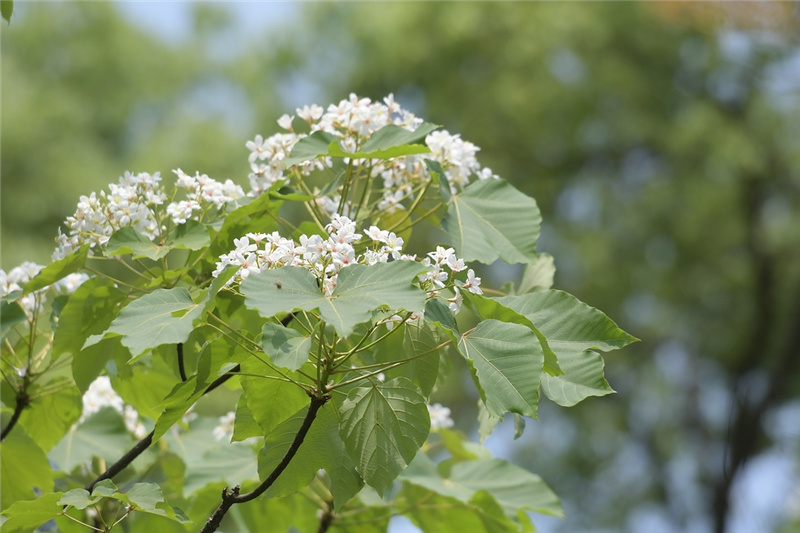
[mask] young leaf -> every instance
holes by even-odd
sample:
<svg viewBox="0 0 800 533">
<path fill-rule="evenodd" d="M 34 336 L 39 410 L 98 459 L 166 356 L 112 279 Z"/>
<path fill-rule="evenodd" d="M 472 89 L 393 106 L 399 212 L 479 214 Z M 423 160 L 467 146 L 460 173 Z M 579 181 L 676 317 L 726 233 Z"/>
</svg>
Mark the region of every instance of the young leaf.
<svg viewBox="0 0 800 533">
<path fill-rule="evenodd" d="M 248 277 L 240 286 L 247 306 L 258 311 L 263 317 L 268 318 L 284 312 L 290 312 L 296 309 L 309 310 L 319 309 L 322 319 L 334 326 L 338 333 L 343 336 L 349 335 L 357 324 L 369 320 L 372 311 L 384 305 L 394 310 L 401 309 L 412 311 L 420 310 L 425 302 L 425 293 L 410 283 L 420 271 L 420 264 L 408 261 L 395 261 L 390 263 L 379 263 L 371 266 L 356 264 L 343 268 L 339 274 L 337 285 L 331 296 L 325 296 L 320 289 L 317 278 L 306 269 L 290 266 L 272 270 L 266 270 Z"/>
<path fill-rule="evenodd" d="M 566 292 L 555 290 L 529 292 L 524 295 L 499 298 L 497 301 L 525 316 L 538 327 L 557 356 L 563 374 L 557 376 L 545 375 L 542 381 L 542 391 L 552 400 L 562 406 L 572 406 L 590 396 L 602 396 L 614 392 L 603 376 L 603 359 L 596 351 L 609 351 L 624 347 L 637 339 L 626 333 L 600 311 L 585 304 Z"/>
<path fill-rule="evenodd" d="M 490 319 L 481 322 L 468 334 L 462 335 L 458 345 L 459 351 L 467 361 L 481 397 L 492 416 L 501 417 L 508 411 L 536 418 L 539 396 L 539 387 L 544 361 L 544 355 L 536 336 L 527 326 Z"/>
<path fill-rule="evenodd" d="M 410 380 L 400 377 L 383 383 L 379 382 L 353 389 L 341 407 L 341 419 L 339 432 L 349 454 L 357 464 L 357 469 L 367 483 L 381 494 L 410 462 L 427 437 L 430 427 L 430 416 L 427 410 L 424 396 Z"/>
<path fill-rule="evenodd" d="M 432 180 L 437 183 L 440 195 L 445 204 L 447 204 L 451 201 L 452 194 L 447 177 L 439 162 L 428 159 L 425 159 L 425 163 Z"/>
<path fill-rule="evenodd" d="M 14 5 L 14 0 L 0 0 L 0 14 L 5 21 L 10 24 L 10 21 L 13 13 Z"/>
<path fill-rule="evenodd" d="M 168 234 L 166 242 L 171 248 L 195 250 L 199 250 L 209 245 L 210 241 L 208 230 L 202 223 L 194 220 L 188 220 L 183 224 L 174 226 Z"/>
<path fill-rule="evenodd" d="M 269 433 L 276 427 L 308 404 L 308 396 L 295 384 L 280 380 L 280 376 L 257 359 L 253 358 L 242 363 L 241 370 L 243 375 L 239 377 L 246 403 L 252 415 L 261 427 L 263 436 Z M 276 408 L 279 404 L 280 408 Z"/>
<path fill-rule="evenodd" d="M 386 125 L 372 134 L 362 147 L 361 151 L 366 153 L 377 151 L 384 150 L 405 145 L 413 145 L 423 142 L 428 135 L 440 127 L 440 126 L 426 122 L 422 124 L 413 131 L 408 130 L 399 126 L 392 124 Z"/>
<path fill-rule="evenodd" d="M 442 221 L 442 227 L 450 236 L 458 255 L 468 261 L 476 260 L 489 265 L 499 258 L 508 263 L 531 263 L 537 260 L 536 247 L 541 220 L 541 216 L 535 200 L 525 195 L 503 180 L 495 179 L 487 179 L 472 183 L 462 192 L 451 197 L 447 213 Z"/>
<path fill-rule="evenodd" d="M 134 440 L 126 428 L 121 416 L 110 407 L 106 407 L 88 418 L 74 430 L 68 432 L 64 438 L 49 452 L 49 457 L 59 470 L 70 472 L 75 467 L 89 462 L 95 455 L 109 462 L 113 462 L 119 459 L 133 444 Z"/>
<path fill-rule="evenodd" d="M 306 336 L 295 330 L 278 324 L 268 322 L 264 324 L 262 332 L 262 346 L 264 351 L 270 358 L 275 365 L 292 370 L 297 370 L 307 361 L 312 344 L 312 336 Z"/>
<path fill-rule="evenodd" d="M 87 490 L 80 488 L 78 489 L 73 489 L 64 493 L 60 500 L 57 503 L 64 506 L 70 506 L 81 510 L 100 501 L 103 497 L 97 496 L 92 497 Z"/>
<path fill-rule="evenodd" d="M 288 157 L 284 159 L 284 163 L 287 167 L 299 163 L 324 155 L 328 155 L 329 145 L 332 143 L 338 143 L 339 138 L 332 134 L 319 130 L 297 141 L 293 147 Z"/>
<path fill-rule="evenodd" d="M 549 289 L 552 287 L 556 270 L 553 257 L 545 253 L 539 253 L 535 262 L 526 265 L 523 274 L 517 294 L 524 294 L 536 289 Z"/>
<path fill-rule="evenodd" d="M 159 259 L 167 255 L 171 248 L 152 241 L 147 237 L 138 232 L 132 227 L 128 226 L 117 231 L 111 236 L 106 244 L 105 254 L 108 256 L 123 255 L 131 255 L 135 258 L 146 257 L 153 260 Z"/>
<path fill-rule="evenodd" d="M 434 349 L 442 342 L 437 330 L 421 321 L 406 323 L 405 327 L 403 347 L 405 348 L 405 357 L 419 357 L 400 367 L 419 387 L 425 398 L 430 395 L 436 382 L 439 366 L 439 350 Z"/>
<path fill-rule="evenodd" d="M 61 492 L 43 494 L 34 500 L 22 501 L 18 501 L 6 509 L 0 514 L 8 519 L 2 525 L 2 533 L 29 533 L 36 530 L 41 525 L 58 516 L 63 512 L 59 501 L 62 496 Z"/>
<path fill-rule="evenodd" d="M 122 344 L 128 348 L 135 357 L 147 350 L 163 344 L 173 344 L 185 342 L 194 328 L 193 321 L 201 315 L 203 306 L 194 302 L 187 289 L 181 287 L 170 289 L 160 289 L 139 298 L 124 308 L 110 326 L 108 332 L 122 334 Z"/>
<path fill-rule="evenodd" d="M 23 412 L 20 418 L 20 423 L 30 437 L 46 452 L 56 445 L 71 427 L 81 416 L 83 404 L 81 391 L 72 384 L 72 380 L 61 378 L 48 383 L 47 387 L 62 387 L 57 392 L 36 398 Z"/>
<path fill-rule="evenodd" d="M 89 251 L 89 245 L 87 244 L 82 246 L 65 257 L 51 264 L 43 269 L 23 287 L 22 295 L 28 294 L 32 292 L 46 287 L 83 268 Z"/>
<path fill-rule="evenodd" d="M 14 501 L 35 499 L 37 491 L 50 491 L 54 488 L 53 473 L 44 451 L 26 434 L 23 428 L 15 427 L 0 444 L 0 506 L 7 509 Z"/>
</svg>

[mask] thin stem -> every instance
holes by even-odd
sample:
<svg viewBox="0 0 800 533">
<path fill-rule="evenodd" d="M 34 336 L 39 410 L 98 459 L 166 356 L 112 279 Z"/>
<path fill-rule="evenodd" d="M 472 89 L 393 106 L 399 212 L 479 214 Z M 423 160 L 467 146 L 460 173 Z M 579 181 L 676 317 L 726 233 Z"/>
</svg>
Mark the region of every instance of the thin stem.
<svg viewBox="0 0 800 533">
<path fill-rule="evenodd" d="M 394 230 L 398 234 L 410 229 L 414 226 L 434 213 L 442 207 L 444 203 L 440 201 L 431 209 L 426 212 L 415 220 L 410 224 L 401 228 Z"/>
<path fill-rule="evenodd" d="M 100 277 L 106 278 L 121 286 L 124 286 L 134 291 L 144 292 L 143 293 L 147 292 L 146 290 L 135 286 L 128 283 L 124 282 L 109 275 L 92 268 L 85 266 L 84 268 L 88 271 Z"/>
<path fill-rule="evenodd" d="M 342 214 L 348 193 L 352 176 L 353 166 L 353 158 L 350 158 L 348 164 L 344 182 L 343 189 L 338 208 L 336 212 L 340 215 Z"/>
<path fill-rule="evenodd" d="M 136 275 L 148 281 L 152 280 L 134 268 L 129 264 L 121 257 L 117 256 L 116 258 L 118 263 L 122 264 L 124 267 Z M 149 272 L 151 272 L 137 260 L 138 263 L 140 263 L 140 266 Z"/>
<path fill-rule="evenodd" d="M 273 485 L 297 453 L 320 409 L 330 398 L 329 395 L 318 397 L 311 397 L 309 409 L 299 430 L 283 458 L 264 482 L 251 492 L 239 495 L 239 486 L 235 486 L 230 492 L 226 487 L 222 492 L 222 501 L 220 505 L 208 519 L 200 533 L 210 533 L 216 531 L 226 513 L 233 505 L 248 502 L 257 498 Z"/>
<path fill-rule="evenodd" d="M 103 530 L 86 523 L 66 513 L 64 513 L 61 515 L 75 522 L 92 530 L 97 531 L 103 533 Z"/>
<path fill-rule="evenodd" d="M 399 325 L 391 329 L 380 337 L 365 346 L 361 347 L 362 341 L 366 339 L 378 326 L 374 326 L 368 335 L 359 342 L 355 347 L 345 354 L 345 357 L 338 362 L 334 367 L 336 368 L 345 362 L 350 356 L 359 351 L 364 351 L 381 342 L 396 331 L 400 329 Z M 402 318 L 402 323 L 405 323 L 406 321 L 413 313 L 409 312 L 403 320 Z"/>
<path fill-rule="evenodd" d="M 395 223 L 392 227 L 388 228 L 388 231 L 393 231 L 412 216 L 413 213 L 419 205 L 427 191 L 432 184 L 433 180 L 429 180 L 418 194 L 409 208 L 406 213 L 405 216 Z"/>
</svg>

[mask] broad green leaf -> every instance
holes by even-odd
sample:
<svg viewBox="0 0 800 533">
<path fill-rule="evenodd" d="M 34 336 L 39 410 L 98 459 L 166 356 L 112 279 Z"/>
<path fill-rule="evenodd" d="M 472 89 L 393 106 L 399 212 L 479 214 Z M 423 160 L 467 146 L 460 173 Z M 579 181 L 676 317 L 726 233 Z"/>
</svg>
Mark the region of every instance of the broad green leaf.
<svg viewBox="0 0 800 533">
<path fill-rule="evenodd" d="M 360 490 L 363 483 L 345 449 L 344 444 L 338 434 L 339 425 L 334 406 L 330 402 L 320 409 L 297 453 L 273 486 L 265 494 L 269 497 L 284 496 L 295 492 L 308 485 L 319 469 L 325 469 L 330 478 L 335 507 L 340 508 Z M 302 409 L 278 426 L 267 436 L 264 447 L 259 453 L 259 475 L 262 480 L 267 478 L 283 458 L 298 432 L 308 411 L 307 407 Z"/>
<path fill-rule="evenodd" d="M 282 498 L 262 498 L 249 502 L 245 505 L 236 505 L 228 512 L 241 519 L 244 526 L 243 530 L 253 532 L 263 531 L 265 524 L 269 524 L 269 530 L 277 532 L 304 531 L 317 531 L 319 527 L 319 520 L 317 516 L 318 506 L 302 494 L 297 494 Z M 333 533 L 333 527 L 329 531 Z"/>
<path fill-rule="evenodd" d="M 140 416 L 157 420 L 161 414 L 165 398 L 171 393 L 178 378 L 164 362 L 159 359 L 152 362 L 150 366 L 136 365 L 130 368 L 130 373 L 123 376 L 114 376 L 111 381 L 113 389 L 124 399 L 125 403 L 132 405 L 138 411 Z"/>
<path fill-rule="evenodd" d="M 523 435 L 526 424 L 524 417 L 523 417 L 518 414 L 514 413 L 514 426 L 515 430 L 513 438 L 515 440 L 519 438 Z"/>
<path fill-rule="evenodd" d="M 482 445 L 488 437 L 492 434 L 497 425 L 501 420 L 501 418 L 496 416 L 491 416 L 482 399 L 478 399 L 478 421 L 479 427 L 478 429 L 479 441 Z"/>
<path fill-rule="evenodd" d="M 456 462 L 446 461 L 438 465 L 434 464 L 424 453 L 419 453 L 407 470 L 400 475 L 401 480 L 432 490 L 440 494 L 454 497 L 463 502 L 469 502 L 478 491 L 485 490 L 494 498 L 508 516 L 515 516 L 519 510 L 527 510 L 557 516 L 563 516 L 563 508 L 555 495 L 539 476 L 501 459 L 483 459 Z"/>
<path fill-rule="evenodd" d="M 26 433 L 22 427 L 15 427 L 0 444 L 0 504 L 3 508 L 7 508 L 13 503 L 20 500 L 30 500 L 37 497 L 36 491 L 46 492 L 53 490 L 54 485 L 52 469 L 44 452 Z"/>
<path fill-rule="evenodd" d="M 104 338 L 98 343 L 88 346 L 75 355 L 72 362 L 72 371 L 76 384 L 82 392 L 86 391 L 94 380 L 108 367 L 114 366 L 118 369 L 124 369 L 129 358 L 129 352 L 121 345 L 121 337 L 117 336 Z"/>
<path fill-rule="evenodd" d="M 287 167 L 321 156 L 328 154 L 328 148 L 331 143 L 338 143 L 339 138 L 330 133 L 319 130 L 309 135 L 298 140 L 293 147 L 288 157 L 284 159 L 284 163 Z"/>
<path fill-rule="evenodd" d="M 100 501 L 103 497 L 99 496 L 91 496 L 87 490 L 80 488 L 78 489 L 73 489 L 64 493 L 60 500 L 57 503 L 64 506 L 70 506 L 81 510 Z"/>
<path fill-rule="evenodd" d="M 57 358 L 64 354 L 72 354 L 77 357 L 89 336 L 102 333 L 106 330 L 118 313 L 122 303 L 125 299 L 125 293 L 115 287 L 113 282 L 105 278 L 95 277 L 84 282 L 70 297 L 60 314 L 58 326 L 55 330 L 53 344 L 53 357 Z"/>
<path fill-rule="evenodd" d="M 123 255 L 131 255 L 135 258 L 146 257 L 153 260 L 159 259 L 167 255 L 171 249 L 169 246 L 159 244 L 138 232 L 132 227 L 128 226 L 120 229 L 111 236 L 106 244 L 105 254 L 108 256 Z"/>
<path fill-rule="evenodd" d="M 303 202 L 312 200 L 316 197 L 313 195 L 301 193 L 285 185 L 277 190 L 270 190 L 269 193 L 270 197 L 282 200 Z"/>
<path fill-rule="evenodd" d="M 427 437 L 430 427 L 430 417 L 426 407 L 426 400 L 419 390 L 410 380 L 401 377 L 382 383 L 376 383 L 353 389 L 340 407 L 341 419 L 339 432 L 349 454 L 356 463 L 357 469 L 366 482 L 381 494 L 410 462 Z"/>
<path fill-rule="evenodd" d="M 508 411 L 536 418 L 539 395 L 539 387 L 544 361 L 544 355 L 536 336 L 527 326 L 490 319 L 481 322 L 468 334 L 462 335 L 458 345 L 459 351 L 469 364 L 472 375 L 483 401 L 492 416 L 501 417 Z"/>
<path fill-rule="evenodd" d="M 451 197 L 447 213 L 442 221 L 442 227 L 450 236 L 458 255 L 468 261 L 476 260 L 488 264 L 500 259 L 510 264 L 517 263 L 531 263 L 537 260 L 536 247 L 541 220 L 541 216 L 536 201 L 525 195 L 503 180 L 495 179 L 487 179 L 472 183 L 462 192 Z"/>
<path fill-rule="evenodd" d="M 51 264 L 43 269 L 23 287 L 22 295 L 28 294 L 32 292 L 46 287 L 83 268 L 89 251 L 89 245 L 87 244 L 82 246 L 65 257 Z"/>
<path fill-rule="evenodd" d="M 590 396 L 602 396 L 614 392 L 603 376 L 603 358 L 595 351 L 609 351 L 624 347 L 637 339 L 626 333 L 600 311 L 585 304 L 566 292 L 555 290 L 533 291 L 524 295 L 499 298 L 498 302 L 527 317 L 547 339 L 549 346 L 556 354 L 563 374 L 556 376 L 545 375 L 542 381 L 542 391 L 552 400 L 562 406 L 572 406 Z"/>
<path fill-rule="evenodd" d="M 425 397 L 430 395 L 436 382 L 439 366 L 439 353 L 442 349 L 436 349 L 442 342 L 437 330 L 421 321 L 415 321 L 405 324 L 404 340 L 403 345 L 406 352 L 401 356 L 408 358 L 413 357 L 417 358 L 400 367 L 410 379 L 416 383 Z"/>
<path fill-rule="evenodd" d="M 117 486 L 110 479 L 106 479 L 97 483 L 92 491 L 92 496 L 109 497 L 116 493 L 118 490 Z"/>
<path fill-rule="evenodd" d="M 392 124 L 387 125 L 374 132 L 361 148 L 361 152 L 370 152 L 384 150 L 405 145 L 412 145 L 423 142 L 428 135 L 441 126 L 429 123 L 423 123 L 413 131 L 408 130 L 399 126 Z"/>
<path fill-rule="evenodd" d="M 241 364 L 243 375 L 239 378 L 241 383 L 245 400 L 250 411 L 263 430 L 262 435 L 267 435 L 276 427 L 308 404 L 309 400 L 305 392 L 295 385 L 281 380 L 280 375 L 260 361 L 254 358 Z M 280 405 L 280 410 L 274 407 Z"/>
<path fill-rule="evenodd" d="M 375 309 L 386 306 L 393 310 L 403 309 L 416 312 L 423 307 L 426 293 L 412 285 L 412 281 L 421 270 L 420 264 L 408 261 L 395 261 L 390 263 L 379 263 L 371 266 L 356 264 L 343 268 L 339 274 L 336 288 L 330 296 L 326 297 L 319 287 L 317 278 L 306 269 L 292 266 L 271 270 L 266 270 L 248 277 L 241 285 L 247 306 L 256 310 L 265 318 L 297 309 L 308 310 L 318 309 L 323 320 L 334 326 L 338 333 L 343 336 L 351 334 L 356 324 L 368 321 Z"/>
<path fill-rule="evenodd" d="M 130 449 L 134 442 L 133 436 L 127 431 L 121 415 L 108 406 L 91 416 L 73 430 L 69 431 L 65 436 L 48 454 L 51 461 L 56 464 L 58 469 L 70 473 L 75 467 L 89 462 L 95 455 L 111 463 L 117 460 Z"/>
<path fill-rule="evenodd" d="M 16 302 L 9 302 L 4 300 L 0 302 L 0 339 L 4 339 L 14 325 L 27 321 L 27 315 L 20 305 Z"/>
<path fill-rule="evenodd" d="M 468 441 L 466 436 L 459 431 L 446 428 L 439 428 L 437 431 L 443 443 L 452 457 L 454 461 L 476 460 L 484 457 L 491 458 L 491 454 L 487 449 Z"/>
<path fill-rule="evenodd" d="M 221 487 L 239 485 L 245 481 L 257 479 L 256 458 L 255 454 L 248 445 L 241 443 L 227 444 L 219 446 L 207 451 L 201 455 L 193 454 L 187 460 L 186 482 L 184 488 L 184 493 L 188 496 L 201 489 L 211 483 L 217 484 Z M 202 437 L 208 439 L 209 433 Z"/>
<path fill-rule="evenodd" d="M 534 263 L 526 264 L 517 294 L 524 294 L 536 289 L 549 289 L 552 287 L 556 270 L 553 257 L 545 253 L 539 253 Z"/>
<path fill-rule="evenodd" d="M 425 159 L 425 163 L 432 180 L 437 183 L 440 195 L 444 203 L 447 204 L 451 201 L 452 194 L 447 177 L 439 162 L 428 159 Z"/>
<path fill-rule="evenodd" d="M 173 507 L 166 503 L 160 487 L 154 483 L 135 483 L 126 493 L 116 493 L 113 497 L 119 500 L 132 505 L 134 510 L 160 516 L 182 523 L 191 522 L 181 510 Z"/>
<path fill-rule="evenodd" d="M 209 245 L 210 241 L 208 230 L 202 223 L 194 220 L 187 220 L 186 223 L 174 226 L 169 233 L 166 241 L 167 245 L 171 248 L 195 250 L 199 250 Z"/>
<path fill-rule="evenodd" d="M 10 24 L 10 21 L 13 14 L 14 4 L 14 0 L 0 0 L 0 14 L 5 21 Z"/>
<path fill-rule="evenodd" d="M 185 413 L 204 395 L 205 387 L 198 389 L 196 386 L 196 377 L 192 376 L 186 382 L 178 383 L 164 401 L 164 408 L 156 423 L 152 441 L 155 442 L 162 438 L 165 433 L 182 418 Z"/>
<path fill-rule="evenodd" d="M 503 322 L 525 325 L 531 329 L 538 339 L 544 355 L 544 370 L 547 374 L 554 375 L 558 375 L 562 373 L 556 355 L 549 346 L 547 339 L 541 331 L 524 315 L 500 303 L 497 299 L 462 291 L 466 300 L 474 307 L 480 317 L 485 320 L 490 319 L 499 320 Z"/>
<path fill-rule="evenodd" d="M 63 512 L 59 502 L 62 496 L 61 492 L 54 493 L 48 493 L 38 496 L 37 499 L 28 501 L 18 501 L 3 511 L 1 516 L 9 518 L 2 525 L 2 533 L 29 533 L 36 530 L 41 525 L 58 516 Z"/>
<path fill-rule="evenodd" d="M 328 155 L 334 157 L 360 159 L 364 158 L 375 159 L 391 159 L 404 156 L 411 155 L 430 153 L 430 149 L 426 145 L 420 144 L 414 144 L 395 146 L 384 149 L 373 150 L 369 151 L 361 150 L 354 152 L 349 152 L 343 149 L 338 141 L 330 144 L 328 148 Z"/>
<path fill-rule="evenodd" d="M 307 361 L 312 344 L 312 336 L 306 336 L 295 330 L 275 323 L 268 322 L 263 325 L 261 342 L 264 351 L 275 365 L 292 370 L 297 370 Z"/>
<path fill-rule="evenodd" d="M 401 494 L 410 502 L 425 502 L 419 505 L 412 505 L 407 514 L 422 531 L 453 531 L 475 533 L 518 533 L 518 526 L 507 517 L 491 496 L 482 491 L 466 502 L 454 497 L 437 493 L 426 488 L 406 483 Z"/>
<path fill-rule="evenodd" d="M 242 394 L 237 402 L 235 413 L 234 426 L 234 431 L 230 442 L 236 442 L 245 440 L 252 437 L 262 437 L 264 433 L 260 426 L 251 413 L 247 405 L 245 396 Z"/>
<path fill-rule="evenodd" d="M 209 342 L 202 347 L 198 361 L 196 379 L 196 391 L 206 390 L 206 387 L 232 367 L 250 357 L 250 354 L 237 344 L 227 337 L 222 336 Z"/>
<path fill-rule="evenodd" d="M 454 339 L 461 335 L 455 318 L 451 310 L 443 303 L 438 299 L 431 299 L 426 302 L 425 307 L 425 321 L 437 324 L 444 330 Z"/>
<path fill-rule="evenodd" d="M 46 452 L 58 443 L 72 425 L 80 418 L 83 406 L 81 392 L 70 380 L 62 379 L 48 383 L 47 388 L 63 387 L 56 392 L 37 397 L 34 391 L 33 399 L 28 408 L 24 410 L 18 422 L 24 427 L 27 434 Z"/>
<path fill-rule="evenodd" d="M 147 350 L 166 343 L 175 344 L 185 342 L 194 328 L 193 321 L 201 315 L 203 306 L 194 302 L 187 289 L 181 287 L 170 289 L 160 289 L 139 298 L 124 308 L 110 326 L 107 331 L 122 335 L 122 344 L 130 350 L 134 358 Z"/>
</svg>

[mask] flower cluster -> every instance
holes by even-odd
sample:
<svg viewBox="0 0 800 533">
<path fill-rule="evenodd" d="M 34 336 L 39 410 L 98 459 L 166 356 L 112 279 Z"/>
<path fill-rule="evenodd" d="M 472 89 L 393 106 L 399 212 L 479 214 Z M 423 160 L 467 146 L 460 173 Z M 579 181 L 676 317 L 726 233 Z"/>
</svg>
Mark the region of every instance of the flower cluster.
<svg viewBox="0 0 800 533">
<path fill-rule="evenodd" d="M 134 174 L 127 172 L 119 179 L 119 183 L 109 185 L 109 190 L 80 197 L 75 214 L 66 219 L 67 234 L 59 232 L 56 249 L 53 253 L 53 260 L 61 259 L 82 245 L 88 243 L 93 247 L 107 243 L 112 234 L 123 227 L 131 227 L 153 241 L 166 228 L 163 224 L 165 215 L 171 217 L 173 224 L 182 224 L 191 219 L 199 219 L 205 212 L 212 211 L 218 212 L 229 202 L 244 196 L 244 190 L 230 180 L 221 183 L 204 175 L 189 176 L 179 169 L 174 171 L 177 176 L 176 186 L 187 191 L 186 200 L 171 201 L 162 213 L 160 208 L 168 198 L 160 173 L 151 174 L 147 173 Z"/>
<path fill-rule="evenodd" d="M 46 287 L 23 296 L 17 300 L 20 305 L 29 315 L 36 311 L 41 311 L 46 300 L 46 292 L 51 287 L 59 294 L 71 294 L 84 282 L 88 279 L 88 275 L 81 273 L 73 273 L 56 282 L 52 286 Z M 0 298 L 4 297 L 15 291 L 21 291 L 26 283 L 36 276 L 44 267 L 32 262 L 25 262 L 7 273 L 0 268 Z"/>
<path fill-rule="evenodd" d="M 255 273 L 285 266 L 303 267 L 311 271 L 321 282 L 324 294 L 329 297 L 335 289 L 338 275 L 342 268 L 354 264 L 372 265 L 393 260 L 417 260 L 416 256 L 403 254 L 404 240 L 393 232 L 371 226 L 361 234 L 356 232 L 356 223 L 346 216 L 334 214 L 326 228 L 329 237 L 325 239 L 318 235 L 301 235 L 298 243 L 275 232 L 268 234 L 249 233 L 234 241 L 237 248 L 220 257 L 212 276 L 217 277 L 225 268 L 232 265 L 240 267 L 233 281 L 240 281 Z M 457 257 L 453 248 L 439 247 L 420 261 L 427 270 L 418 276 L 421 287 L 428 291 L 432 298 L 448 286 L 447 282 L 453 274 L 467 270 L 467 281 L 453 280 L 449 287 L 454 287 L 454 297 L 448 299 L 450 308 L 455 314 L 460 310 L 462 300 L 461 289 L 476 294 L 482 294 L 480 287 L 481 280 L 472 269 L 467 269 L 464 260 Z M 357 243 L 371 241 L 363 249 L 363 253 L 357 253 Z M 396 315 L 387 319 L 387 327 L 402 319 Z"/>
<path fill-rule="evenodd" d="M 440 163 L 454 192 L 466 186 L 474 176 L 480 179 L 496 177 L 489 168 L 481 168 L 476 158 L 477 146 L 445 131 L 439 131 L 429 134 L 425 142 L 431 150 L 430 154 L 411 155 L 388 161 L 375 160 L 370 168 L 371 177 L 380 177 L 383 182 L 383 198 L 377 207 L 381 209 L 401 208 L 404 201 L 413 201 L 414 185 L 431 180 L 423 160 L 431 159 Z M 337 137 L 342 148 L 349 152 L 356 152 L 373 133 L 390 124 L 414 131 L 423 121 L 399 106 L 391 94 L 378 103 L 352 94 L 348 98 L 329 106 L 326 112 L 318 104 L 296 109 L 296 116 L 306 122 L 311 132 L 323 131 Z M 286 177 L 284 161 L 297 141 L 306 135 L 293 132 L 294 116 L 284 115 L 278 121 L 279 126 L 288 131 L 264 139 L 260 134 L 245 144 L 249 151 L 251 195 L 259 195 Z M 321 157 L 298 165 L 297 170 L 307 176 L 312 170 L 332 167 L 331 158 Z"/>
<path fill-rule="evenodd" d="M 79 425 L 90 416 L 96 413 L 105 407 L 111 407 L 122 416 L 127 429 L 137 438 L 141 439 L 148 433 L 140 419 L 137 410 L 130 405 L 125 404 L 123 399 L 115 392 L 111 385 L 110 379 L 106 376 L 100 376 L 91 383 L 83 397 L 83 410 L 82 415 L 78 422 Z"/>
</svg>

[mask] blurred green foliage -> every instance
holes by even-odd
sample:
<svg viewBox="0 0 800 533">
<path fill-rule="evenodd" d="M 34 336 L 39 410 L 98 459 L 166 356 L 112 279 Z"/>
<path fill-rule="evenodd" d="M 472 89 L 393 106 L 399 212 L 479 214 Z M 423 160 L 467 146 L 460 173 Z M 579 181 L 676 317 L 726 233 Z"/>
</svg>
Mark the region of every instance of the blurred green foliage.
<svg viewBox="0 0 800 533">
<path fill-rule="evenodd" d="M 726 531 L 731 520 L 747 525 L 747 507 L 731 489 L 755 457 L 800 456 L 798 408 L 800 393 L 800 118 L 797 15 L 790 3 L 752 6 L 604 3 L 451 3 L 309 4 L 282 35 L 246 45 L 243 55 L 226 57 L 212 44 L 235 31 L 223 8 L 205 3 L 197 9 L 188 41 L 168 46 L 130 25 L 109 3 L 33 4 L 18 14 L 2 34 L 2 266 L 7 269 L 26 259 L 46 263 L 57 223 L 71 213 L 79 196 L 102 188 L 125 170 L 165 173 L 177 167 L 243 183 L 248 169 L 242 144 L 256 133 L 272 134 L 274 118 L 313 95 L 321 105 L 353 93 L 378 99 L 391 92 L 405 106 L 482 147 L 480 161 L 538 201 L 545 221 L 539 249 L 559 257 L 556 285 L 603 310 L 644 342 L 608 359 L 607 376 L 620 394 L 564 410 L 543 408 L 542 422 L 530 425 L 518 453 L 566 502 L 565 532 L 588 528 L 636 531 L 653 522 L 675 530 Z M 761 518 L 773 529 L 794 519 L 777 500 Z M 471 417 L 475 406 L 455 391 L 446 400 Z M 497 267 L 484 273 L 496 287 L 514 273 Z"/>
</svg>

